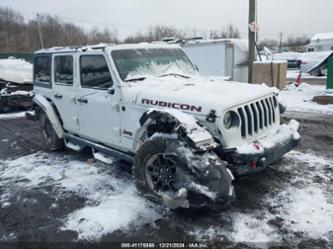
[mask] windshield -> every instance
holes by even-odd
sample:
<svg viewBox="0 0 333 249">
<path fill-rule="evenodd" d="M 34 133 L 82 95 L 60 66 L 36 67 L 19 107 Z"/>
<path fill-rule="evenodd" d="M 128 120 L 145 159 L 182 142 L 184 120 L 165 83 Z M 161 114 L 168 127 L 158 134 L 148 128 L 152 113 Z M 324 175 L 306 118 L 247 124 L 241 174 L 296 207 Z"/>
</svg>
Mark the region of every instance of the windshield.
<svg viewBox="0 0 333 249">
<path fill-rule="evenodd" d="M 187 77 L 198 74 L 195 68 L 186 55 L 183 50 L 175 48 L 150 48 L 148 49 L 132 49 L 118 50 L 112 51 L 112 57 L 116 65 L 118 71 L 123 81 L 134 79 L 143 79 L 148 76 L 155 76 L 159 77 L 171 74 L 185 76 Z"/>
</svg>

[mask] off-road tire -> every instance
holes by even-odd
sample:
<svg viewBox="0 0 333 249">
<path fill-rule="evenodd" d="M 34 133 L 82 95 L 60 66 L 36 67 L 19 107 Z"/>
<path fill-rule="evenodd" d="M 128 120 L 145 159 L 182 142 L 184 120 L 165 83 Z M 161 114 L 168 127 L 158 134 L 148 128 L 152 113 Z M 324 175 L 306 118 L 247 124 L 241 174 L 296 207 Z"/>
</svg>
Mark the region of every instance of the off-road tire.
<svg viewBox="0 0 333 249">
<path fill-rule="evenodd" d="M 147 141 L 140 147 L 135 156 L 133 166 L 133 175 L 134 173 L 136 187 L 141 194 L 146 198 L 154 202 L 159 203 L 163 203 L 161 197 L 157 195 L 154 191 L 152 191 L 148 184 L 145 174 L 145 166 L 148 160 L 154 155 L 158 153 L 162 153 L 166 150 L 167 146 L 167 140 L 162 137 L 156 137 L 152 139 Z"/>
<path fill-rule="evenodd" d="M 41 111 L 39 114 L 39 120 L 41 133 L 45 149 L 48 151 L 53 151 L 60 150 L 64 148 L 64 144 L 63 139 L 59 139 L 50 121 L 45 112 Z"/>
<path fill-rule="evenodd" d="M 162 197 L 154 192 L 149 185 L 147 181 L 146 176 L 145 168 L 148 161 L 152 156 L 158 153 L 163 153 L 165 152 L 170 141 L 168 138 L 162 137 L 155 137 L 151 139 L 146 141 L 139 149 L 136 154 L 133 165 L 133 174 L 135 178 L 136 187 L 141 194 L 148 199 L 154 202 L 159 203 L 163 203 Z M 206 208 L 216 210 L 220 209 L 220 211 L 227 210 L 230 206 L 232 200 L 221 203 L 213 203 L 204 196 L 196 195 L 195 198 L 192 192 L 189 197 L 190 210 L 197 210 L 202 208 Z M 185 157 L 178 153 L 179 158 L 176 159 L 184 164 L 187 162 Z M 228 174 L 224 166 L 220 172 L 223 174 Z M 177 210 L 181 210 L 183 208 L 177 208 Z M 223 176 L 220 180 L 224 180 Z"/>
</svg>

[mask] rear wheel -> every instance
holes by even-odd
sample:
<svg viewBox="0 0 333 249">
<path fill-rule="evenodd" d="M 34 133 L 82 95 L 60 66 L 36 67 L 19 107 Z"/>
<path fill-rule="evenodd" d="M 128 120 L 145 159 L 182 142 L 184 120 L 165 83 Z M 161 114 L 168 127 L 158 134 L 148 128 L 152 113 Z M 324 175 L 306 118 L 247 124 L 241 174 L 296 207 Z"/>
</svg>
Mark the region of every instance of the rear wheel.
<svg viewBox="0 0 333 249">
<path fill-rule="evenodd" d="M 62 139 L 59 139 L 50 121 L 45 112 L 41 111 L 39 115 L 39 117 L 40 127 L 44 144 L 46 150 L 51 151 L 59 150 L 63 149 L 64 145 L 64 143 Z"/>
</svg>

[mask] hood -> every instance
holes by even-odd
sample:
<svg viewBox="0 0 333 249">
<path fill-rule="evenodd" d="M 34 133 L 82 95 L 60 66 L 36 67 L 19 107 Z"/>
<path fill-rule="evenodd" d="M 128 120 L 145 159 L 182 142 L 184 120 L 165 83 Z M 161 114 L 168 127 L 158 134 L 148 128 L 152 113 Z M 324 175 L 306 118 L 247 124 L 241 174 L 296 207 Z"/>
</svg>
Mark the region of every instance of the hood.
<svg viewBox="0 0 333 249">
<path fill-rule="evenodd" d="M 123 93 L 125 102 L 133 104 L 142 105 L 148 107 L 180 109 L 184 111 L 207 115 L 211 110 L 215 110 L 218 117 L 225 110 L 233 107 L 238 106 L 273 93 L 274 89 L 262 84 L 262 85 L 242 83 L 226 81 L 214 79 L 206 79 L 202 77 L 185 79 L 178 76 L 169 76 L 165 77 L 154 77 L 148 78 L 142 81 L 131 82 Z"/>
</svg>

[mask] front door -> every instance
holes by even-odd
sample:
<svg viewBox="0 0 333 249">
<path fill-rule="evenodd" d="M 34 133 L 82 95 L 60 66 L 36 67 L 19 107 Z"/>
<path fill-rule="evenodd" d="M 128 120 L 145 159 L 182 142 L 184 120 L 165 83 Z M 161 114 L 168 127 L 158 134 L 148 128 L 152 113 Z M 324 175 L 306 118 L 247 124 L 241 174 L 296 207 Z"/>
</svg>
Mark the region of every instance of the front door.
<svg viewBox="0 0 333 249">
<path fill-rule="evenodd" d="M 119 93 L 114 85 L 108 65 L 105 56 L 102 54 L 93 54 L 81 55 L 79 60 L 80 85 L 77 89 L 76 101 L 77 105 L 79 122 L 79 134 L 83 137 L 112 146 L 113 145 L 117 145 L 121 140 L 119 100 Z"/>
</svg>

